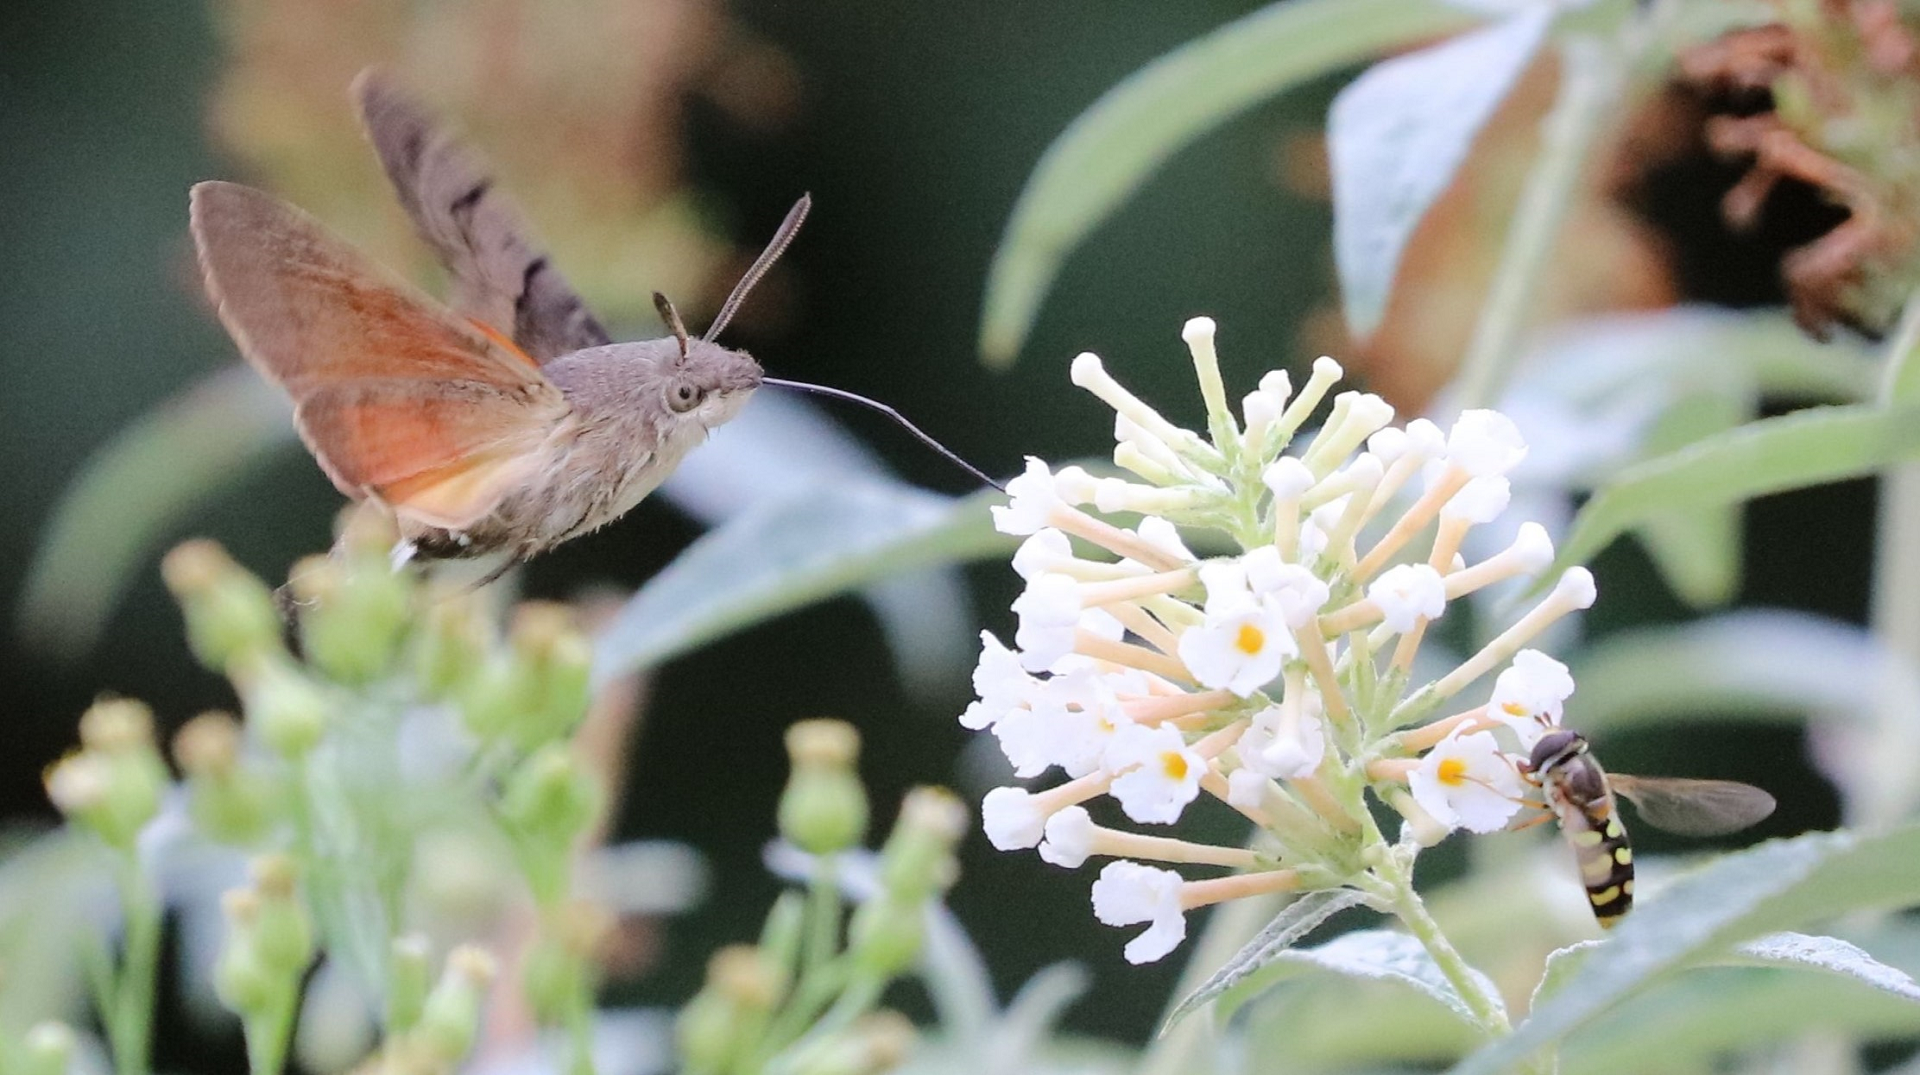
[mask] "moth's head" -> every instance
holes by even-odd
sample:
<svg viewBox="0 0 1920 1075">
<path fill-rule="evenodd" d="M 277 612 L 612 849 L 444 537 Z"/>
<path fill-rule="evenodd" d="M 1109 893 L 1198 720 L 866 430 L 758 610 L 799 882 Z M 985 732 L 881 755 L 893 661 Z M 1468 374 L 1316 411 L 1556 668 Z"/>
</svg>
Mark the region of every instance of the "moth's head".
<svg viewBox="0 0 1920 1075">
<path fill-rule="evenodd" d="M 762 381 L 762 368 L 746 351 L 728 349 L 704 340 L 688 340 L 685 352 L 667 364 L 660 380 L 662 403 L 668 413 L 693 420 L 710 429 L 733 418 Z"/>
</svg>

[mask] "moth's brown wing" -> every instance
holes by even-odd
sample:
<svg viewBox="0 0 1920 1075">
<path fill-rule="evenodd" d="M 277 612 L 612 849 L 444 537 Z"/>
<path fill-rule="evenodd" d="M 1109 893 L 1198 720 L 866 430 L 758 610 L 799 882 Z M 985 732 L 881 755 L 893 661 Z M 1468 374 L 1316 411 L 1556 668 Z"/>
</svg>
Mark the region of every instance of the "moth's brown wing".
<svg viewBox="0 0 1920 1075">
<path fill-rule="evenodd" d="M 453 276 L 453 308 L 508 333 L 520 348 L 543 363 L 568 353 L 609 343 L 609 336 L 536 243 L 531 240 L 523 218 L 476 155 L 435 126 L 428 113 L 381 72 L 369 69 L 359 76 L 353 88 L 363 125 L 404 208 Z"/>
<path fill-rule="evenodd" d="M 531 359 L 482 327 L 454 315 L 334 237 L 309 215 L 260 191 L 227 182 L 196 184 L 191 195 L 192 229 L 210 296 L 246 359 L 291 395 L 302 436 L 336 487 L 351 497 L 378 496 L 404 517 L 457 531 L 481 519 L 538 464 L 540 446 L 571 410 L 564 396 Z"/>
<path fill-rule="evenodd" d="M 1634 804 L 1641 819 L 1654 827 L 1681 835 L 1714 836 L 1741 830 L 1759 822 L 1774 811 L 1776 803 L 1772 795 L 1756 786 L 1731 781 L 1630 776 L 1616 773 L 1609 778 L 1611 788 Z"/>
</svg>

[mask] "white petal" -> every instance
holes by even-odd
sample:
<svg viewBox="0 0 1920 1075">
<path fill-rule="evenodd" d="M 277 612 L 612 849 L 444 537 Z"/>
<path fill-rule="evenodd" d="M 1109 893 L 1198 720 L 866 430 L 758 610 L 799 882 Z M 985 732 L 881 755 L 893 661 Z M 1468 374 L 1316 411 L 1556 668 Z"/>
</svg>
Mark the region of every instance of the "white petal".
<svg viewBox="0 0 1920 1075">
<path fill-rule="evenodd" d="M 1032 533 L 1017 549 L 1012 559 L 1012 567 L 1022 579 L 1030 580 L 1044 572 L 1058 570 L 1061 565 L 1073 558 L 1070 541 L 1063 532 L 1050 528 L 1043 528 Z"/>
<path fill-rule="evenodd" d="M 1040 856 L 1049 863 L 1071 869 L 1082 866 L 1091 853 L 1096 827 L 1087 811 L 1079 806 L 1069 806 L 1055 813 L 1045 824 L 1045 838 L 1039 847 Z"/>
<path fill-rule="evenodd" d="M 999 850 L 1010 851 L 1036 847 L 1043 837 L 1047 818 L 1035 804 L 1033 795 L 1018 787 L 1001 787 L 990 790 L 982 800 L 981 811 L 983 828 L 994 847 Z"/>
<path fill-rule="evenodd" d="M 1478 409 L 1462 412 L 1449 433 L 1446 448 L 1448 462 L 1476 477 L 1505 473 L 1519 463 L 1526 453 L 1526 445 L 1517 427 L 1510 419 L 1496 411 Z"/>
</svg>

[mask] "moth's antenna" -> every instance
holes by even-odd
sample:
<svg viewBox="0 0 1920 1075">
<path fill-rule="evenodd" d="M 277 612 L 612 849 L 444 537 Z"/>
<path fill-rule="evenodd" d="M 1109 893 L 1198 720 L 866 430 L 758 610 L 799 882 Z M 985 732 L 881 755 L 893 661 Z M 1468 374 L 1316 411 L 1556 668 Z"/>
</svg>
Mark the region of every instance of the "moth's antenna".
<svg viewBox="0 0 1920 1075">
<path fill-rule="evenodd" d="M 764 250 L 735 286 L 702 338 L 705 342 L 711 342 L 727 325 L 743 303 L 751 290 L 775 263 L 795 237 L 811 206 L 810 194 L 803 194 L 791 209 Z"/>
<path fill-rule="evenodd" d="M 985 484 L 1003 492 L 1004 486 L 990 477 L 934 438 L 920 429 L 891 406 L 849 391 L 810 383 L 763 377 L 762 384 L 809 393 L 857 403 L 884 414 L 925 444 Z"/>
<path fill-rule="evenodd" d="M 678 342 L 680 355 L 683 360 L 687 358 L 690 344 L 688 334 L 683 322 L 672 303 L 663 293 L 657 291 L 653 293 L 654 303 L 659 314 Z"/>
</svg>

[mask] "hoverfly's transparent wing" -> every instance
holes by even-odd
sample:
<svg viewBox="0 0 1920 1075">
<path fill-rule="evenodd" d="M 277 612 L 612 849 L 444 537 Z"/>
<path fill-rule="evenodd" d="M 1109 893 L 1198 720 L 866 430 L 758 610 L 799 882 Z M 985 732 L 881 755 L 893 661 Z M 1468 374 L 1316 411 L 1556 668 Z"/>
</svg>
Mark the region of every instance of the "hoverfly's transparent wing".
<svg viewBox="0 0 1920 1075">
<path fill-rule="evenodd" d="M 1771 794 L 1756 786 L 1732 781 L 1643 777 L 1609 774 L 1611 790 L 1633 802 L 1641 819 L 1656 828 L 1681 835 L 1712 836 L 1738 831 L 1757 823 L 1772 813 L 1777 803 Z"/>
</svg>

